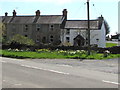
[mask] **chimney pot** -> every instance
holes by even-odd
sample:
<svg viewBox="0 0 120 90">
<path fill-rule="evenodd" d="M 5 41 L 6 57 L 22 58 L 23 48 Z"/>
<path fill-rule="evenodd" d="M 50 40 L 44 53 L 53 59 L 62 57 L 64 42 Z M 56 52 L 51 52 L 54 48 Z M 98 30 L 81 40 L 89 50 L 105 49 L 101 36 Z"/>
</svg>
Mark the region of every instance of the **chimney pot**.
<svg viewBox="0 0 120 90">
<path fill-rule="evenodd" d="M 67 20 L 67 9 L 64 9 L 63 11 L 63 15 Z"/>
<path fill-rule="evenodd" d="M 16 11 L 14 9 L 13 11 L 13 17 L 17 16 L 16 15 Z"/>
<path fill-rule="evenodd" d="M 8 16 L 8 13 L 6 11 L 5 16 Z"/>
<path fill-rule="evenodd" d="M 36 16 L 40 16 L 40 10 L 37 10 L 36 12 Z"/>
</svg>

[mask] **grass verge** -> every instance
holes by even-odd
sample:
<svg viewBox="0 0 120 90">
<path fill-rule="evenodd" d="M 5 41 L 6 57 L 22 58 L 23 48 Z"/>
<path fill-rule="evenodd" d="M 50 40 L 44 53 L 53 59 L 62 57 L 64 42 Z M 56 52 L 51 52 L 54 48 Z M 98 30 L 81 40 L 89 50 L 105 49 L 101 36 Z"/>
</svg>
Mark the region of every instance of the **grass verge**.
<svg viewBox="0 0 120 90">
<path fill-rule="evenodd" d="M 117 46 L 117 43 L 106 43 L 106 47 L 110 47 Z"/>
<path fill-rule="evenodd" d="M 104 54 L 96 53 L 92 53 L 92 54 L 88 56 L 88 55 L 84 53 L 85 54 L 75 54 L 71 55 L 69 54 L 65 54 L 57 53 L 56 51 L 46 52 L 36 52 L 28 51 L 24 51 L 20 52 L 22 51 L 16 51 L 18 52 L 14 51 L 2 50 L 0 50 L 0 55 L 4 57 L 19 58 L 23 59 L 24 58 L 29 58 L 36 59 L 34 58 L 39 59 L 44 59 L 42 58 L 47 59 L 99 59 L 97 60 L 102 59 L 109 59 L 116 58 L 120 57 L 120 54 L 110 54 L 106 57 L 104 57 Z"/>
</svg>

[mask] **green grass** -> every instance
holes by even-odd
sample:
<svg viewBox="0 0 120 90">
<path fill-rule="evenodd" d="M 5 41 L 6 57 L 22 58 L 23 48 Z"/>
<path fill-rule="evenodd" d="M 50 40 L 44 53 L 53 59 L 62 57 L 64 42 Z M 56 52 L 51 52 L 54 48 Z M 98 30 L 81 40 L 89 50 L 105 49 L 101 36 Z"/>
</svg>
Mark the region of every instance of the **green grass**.
<svg viewBox="0 0 120 90">
<path fill-rule="evenodd" d="M 4 57 L 19 58 L 29 58 L 36 59 L 34 58 L 40 59 L 44 59 L 42 58 L 47 59 L 99 59 L 97 60 L 102 59 L 107 59 L 116 58 L 120 57 L 120 54 L 110 54 L 106 57 L 104 57 L 104 54 L 96 53 L 92 53 L 92 54 L 88 56 L 86 53 L 80 54 L 73 54 L 59 53 L 55 51 L 45 52 L 38 52 L 24 51 L 23 52 L 19 51 L 15 52 L 17 51 L 0 50 L 0 55 L 2 55 Z"/>
<path fill-rule="evenodd" d="M 117 44 L 115 43 L 106 43 L 106 47 L 110 47 L 117 46 Z"/>
</svg>

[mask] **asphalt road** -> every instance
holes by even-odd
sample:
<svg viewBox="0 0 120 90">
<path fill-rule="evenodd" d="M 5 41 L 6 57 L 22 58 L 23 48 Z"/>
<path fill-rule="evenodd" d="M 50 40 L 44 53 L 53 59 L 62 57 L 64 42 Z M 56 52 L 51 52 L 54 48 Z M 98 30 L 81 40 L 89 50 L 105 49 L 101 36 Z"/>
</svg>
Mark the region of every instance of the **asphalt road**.
<svg viewBox="0 0 120 90">
<path fill-rule="evenodd" d="M 18 59 L 2 58 L 1 58 L 0 62 L 2 62 L 2 88 L 118 88 L 119 83 L 118 82 L 118 61 L 117 59 L 113 60 L 86 60 L 80 61 L 82 60 L 66 59 L 65 60 L 59 59 L 32 59 L 34 60 L 26 59 L 22 60 Z"/>
</svg>

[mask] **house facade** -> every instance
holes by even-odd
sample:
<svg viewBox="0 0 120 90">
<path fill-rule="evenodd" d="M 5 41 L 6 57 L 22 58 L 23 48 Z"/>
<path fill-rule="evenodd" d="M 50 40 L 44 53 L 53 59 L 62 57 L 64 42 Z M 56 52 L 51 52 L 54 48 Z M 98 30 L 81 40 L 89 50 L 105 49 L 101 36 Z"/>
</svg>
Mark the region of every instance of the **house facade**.
<svg viewBox="0 0 120 90">
<path fill-rule="evenodd" d="M 8 13 L 5 13 L 5 16 L 2 16 L 2 22 L 5 24 L 6 28 L 6 36 L 7 40 L 10 40 L 14 35 L 19 34 L 34 40 L 38 45 L 43 44 L 57 45 L 74 46 L 83 46 L 87 45 L 87 40 L 88 42 L 87 35 L 87 20 L 67 20 L 67 9 L 65 9 L 62 11 L 62 15 L 41 15 L 41 13 L 38 9 L 35 13 L 35 15 L 31 16 L 17 16 L 17 14 L 15 10 L 13 12 L 13 16 L 8 16 Z M 93 44 L 97 44 L 100 47 L 105 47 L 105 33 L 104 20 L 102 16 L 95 20 L 91 20 L 90 23 L 90 31 L 91 39 L 90 37 L 91 42 L 89 43 Z"/>
<path fill-rule="evenodd" d="M 61 40 L 63 44 L 63 45 L 76 46 L 87 46 L 88 44 L 88 37 L 87 39 L 88 35 L 87 25 L 88 21 L 86 20 L 67 20 L 65 26 L 65 27 L 62 32 L 61 36 Z M 90 44 L 93 45 L 97 45 L 99 47 L 104 47 L 106 46 L 106 42 L 105 37 L 106 36 L 104 23 L 104 19 L 102 16 L 97 19 L 93 20 L 90 21 Z"/>
</svg>

